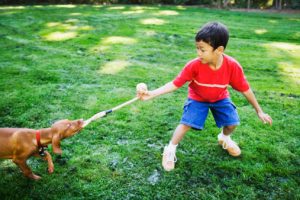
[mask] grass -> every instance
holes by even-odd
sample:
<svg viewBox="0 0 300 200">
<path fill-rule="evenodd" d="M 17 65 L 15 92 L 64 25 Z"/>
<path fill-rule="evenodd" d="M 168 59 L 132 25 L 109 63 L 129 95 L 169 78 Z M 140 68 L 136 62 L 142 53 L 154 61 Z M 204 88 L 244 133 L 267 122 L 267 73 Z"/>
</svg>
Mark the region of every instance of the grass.
<svg viewBox="0 0 300 200">
<path fill-rule="evenodd" d="M 42 175 L 43 180 L 36 182 L 24 178 L 17 167 L 9 160 L 0 160 L 0 199 L 172 199 L 300 199 L 299 182 L 300 149 L 299 145 L 300 121 L 300 67 L 300 15 L 238 12 L 215 10 L 192 7 L 150 6 L 36 6 L 0 7 L 0 105 L 0 127 L 28 127 L 36 129 L 49 126 L 56 120 L 66 118 L 70 119 L 87 118 L 100 111 L 111 108 L 135 96 L 135 85 L 140 82 L 145 82 L 151 90 L 171 80 L 178 74 L 185 63 L 196 57 L 194 42 L 194 35 L 200 26 L 209 21 L 220 21 L 228 26 L 231 36 L 226 53 L 236 58 L 242 65 L 249 81 L 263 109 L 273 117 L 274 123 L 272 127 L 263 125 L 256 116 L 255 112 L 241 94 L 230 89 L 232 99 L 238 107 L 241 123 L 233 137 L 242 147 L 242 157 L 232 158 L 217 145 L 216 137 L 219 132 L 210 114 L 203 132 L 190 131 L 178 147 L 176 169 L 168 173 L 163 171 L 161 164 L 161 155 L 163 147 L 169 140 L 181 116 L 182 106 L 187 94 L 187 86 L 173 93 L 145 102 L 137 102 L 89 125 L 77 135 L 62 142 L 63 154 L 62 159 L 54 155 L 55 173 L 49 176 L 46 171 L 47 164 L 40 159 L 31 158 L 28 163 L 36 174 Z"/>
</svg>

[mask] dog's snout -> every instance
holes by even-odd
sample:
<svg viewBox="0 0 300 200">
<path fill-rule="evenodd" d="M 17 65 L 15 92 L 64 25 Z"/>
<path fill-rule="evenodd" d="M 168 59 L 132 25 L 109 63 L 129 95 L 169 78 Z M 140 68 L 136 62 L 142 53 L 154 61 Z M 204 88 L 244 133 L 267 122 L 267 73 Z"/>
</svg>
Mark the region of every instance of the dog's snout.
<svg viewBox="0 0 300 200">
<path fill-rule="evenodd" d="M 82 126 L 84 122 L 84 121 L 85 120 L 81 119 L 77 121 L 78 125 Z"/>
</svg>

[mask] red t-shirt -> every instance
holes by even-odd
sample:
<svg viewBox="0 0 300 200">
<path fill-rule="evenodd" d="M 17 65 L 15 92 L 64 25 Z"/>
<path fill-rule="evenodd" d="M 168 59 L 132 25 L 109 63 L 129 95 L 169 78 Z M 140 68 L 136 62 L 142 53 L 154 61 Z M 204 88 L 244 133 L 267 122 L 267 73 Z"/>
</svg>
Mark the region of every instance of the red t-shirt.
<svg viewBox="0 0 300 200">
<path fill-rule="evenodd" d="M 230 56 L 223 54 L 223 62 L 221 66 L 218 70 L 212 70 L 208 64 L 203 64 L 199 58 L 190 61 L 186 65 L 176 78 L 173 80 L 173 84 L 177 87 L 183 86 L 186 82 L 190 82 L 188 89 L 188 97 L 194 100 L 205 102 L 215 102 L 223 99 L 229 97 L 229 93 L 226 87 L 229 85 L 236 90 L 240 92 L 246 92 L 250 87 L 243 72 L 242 68 L 238 62 Z"/>
</svg>

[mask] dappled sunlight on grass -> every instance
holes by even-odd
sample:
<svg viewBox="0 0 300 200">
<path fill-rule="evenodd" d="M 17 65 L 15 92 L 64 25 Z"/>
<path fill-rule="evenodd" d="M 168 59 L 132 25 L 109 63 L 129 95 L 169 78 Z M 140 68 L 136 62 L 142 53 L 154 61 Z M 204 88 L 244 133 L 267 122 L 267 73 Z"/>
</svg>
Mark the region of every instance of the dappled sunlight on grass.
<svg viewBox="0 0 300 200">
<path fill-rule="evenodd" d="M 0 15 L 10 15 L 18 13 L 20 11 L 9 11 L 5 12 L 0 12 Z"/>
<path fill-rule="evenodd" d="M 272 42 L 274 43 L 270 43 L 269 46 L 277 48 L 282 50 L 291 51 L 300 51 L 300 45 L 299 45 L 288 43 Z M 298 56 L 300 55 L 299 53 Z"/>
<path fill-rule="evenodd" d="M 143 10 L 136 10 L 134 11 L 125 11 L 121 13 L 124 14 L 129 15 L 134 14 L 140 14 L 146 12 Z"/>
<path fill-rule="evenodd" d="M 121 44 L 122 45 L 129 45 L 134 44 L 138 41 L 137 40 L 129 37 L 117 36 L 112 36 L 104 38 L 103 38 L 99 45 L 97 45 L 91 48 L 91 51 L 98 52 L 100 51 L 101 52 L 109 50 L 111 47 L 111 45 Z"/>
<path fill-rule="evenodd" d="M 86 106 L 84 107 L 90 108 L 95 107 L 93 106 L 97 105 L 98 101 L 98 98 L 96 96 L 92 95 L 90 96 L 89 96 L 87 100 L 86 100 L 84 104 Z"/>
<path fill-rule="evenodd" d="M 94 27 L 93 27 L 86 25 L 87 26 L 83 26 L 77 27 L 78 30 L 82 30 L 86 31 L 90 30 L 94 30 Z"/>
<path fill-rule="evenodd" d="M 53 5 L 53 7 L 62 8 L 74 8 L 78 6 L 74 5 Z"/>
<path fill-rule="evenodd" d="M 166 23 L 166 21 L 161 19 L 155 18 L 149 18 L 147 19 L 141 20 L 141 23 L 145 25 L 162 25 Z"/>
<path fill-rule="evenodd" d="M 26 7 L 24 6 L 2 6 L 4 7 L 0 7 L 0 10 L 13 9 L 26 9 Z"/>
<path fill-rule="evenodd" d="M 114 60 L 116 61 L 112 61 L 107 63 L 102 67 L 98 70 L 98 73 L 105 74 L 116 74 L 120 72 L 130 65 L 131 64 L 127 61 L 121 60 Z"/>
<path fill-rule="evenodd" d="M 103 38 L 102 44 L 133 44 L 137 42 L 137 40 L 132 38 L 119 36 L 110 36 L 112 37 L 108 37 L 104 39 Z"/>
<path fill-rule="evenodd" d="M 110 48 L 110 46 L 106 45 L 100 45 L 102 44 L 98 45 L 90 49 L 92 52 L 104 52 L 109 50 Z"/>
<path fill-rule="evenodd" d="M 186 10 L 187 8 L 180 5 L 175 7 L 178 9 L 181 10 Z"/>
<path fill-rule="evenodd" d="M 45 25 L 48 27 L 53 27 L 62 25 L 62 23 L 58 22 L 50 22 Z"/>
<path fill-rule="evenodd" d="M 130 8 L 132 9 L 130 10 L 156 10 L 159 8 L 155 7 L 141 6 L 135 6 Z"/>
<path fill-rule="evenodd" d="M 109 7 L 108 10 L 121 10 L 126 8 L 123 6 L 116 6 L 114 7 Z"/>
<path fill-rule="evenodd" d="M 83 14 L 81 13 L 71 13 L 68 15 L 73 16 L 81 16 Z"/>
<path fill-rule="evenodd" d="M 264 44 L 263 46 L 267 49 L 270 56 L 276 58 L 276 59 L 280 58 L 284 61 L 281 61 L 277 63 L 280 70 L 280 74 L 287 79 L 292 81 L 297 84 L 299 84 L 300 76 L 300 56 L 299 58 L 300 52 L 300 45 L 293 44 L 289 43 L 277 42 L 271 42 L 273 43 Z"/>
<path fill-rule="evenodd" d="M 75 23 L 80 21 L 77 19 L 68 19 L 64 22 L 69 23 Z"/>
<path fill-rule="evenodd" d="M 161 16 L 170 16 L 179 15 L 179 13 L 175 11 L 169 10 L 163 10 L 165 11 L 160 11 L 154 15 Z"/>
<path fill-rule="evenodd" d="M 145 35 L 148 36 L 153 36 L 157 34 L 156 31 L 150 30 L 146 31 L 145 30 Z"/>
<path fill-rule="evenodd" d="M 55 32 L 51 33 L 43 37 L 48 41 L 63 41 L 71 39 L 76 37 L 77 35 L 77 33 L 75 32 Z"/>
<path fill-rule="evenodd" d="M 264 34 L 268 32 L 266 29 L 258 29 L 254 30 L 255 33 L 259 35 L 260 35 Z"/>
<path fill-rule="evenodd" d="M 274 20 L 270 20 L 267 22 L 274 24 L 278 23 L 278 21 Z"/>
<path fill-rule="evenodd" d="M 285 75 L 287 74 L 289 78 L 290 79 L 294 81 L 294 82 L 300 86 L 300 66 L 295 65 L 295 63 L 287 61 L 283 62 L 279 62 L 278 65 L 278 66 L 281 72 L 284 72 L 280 74 Z"/>
<path fill-rule="evenodd" d="M 64 28 L 66 30 L 75 30 L 79 27 L 68 24 L 63 24 L 62 23 L 61 28 Z"/>
<path fill-rule="evenodd" d="M 289 18 L 290 21 L 300 22 L 300 19 L 298 18 Z"/>
<path fill-rule="evenodd" d="M 86 25 L 84 26 L 71 25 L 70 23 L 75 23 L 79 21 L 76 19 L 69 19 L 65 21 L 68 23 L 66 24 L 64 24 L 60 22 L 50 22 L 45 25 L 48 27 L 54 27 L 60 29 L 67 30 L 65 31 L 72 30 L 85 30 L 85 31 L 89 30 L 93 30 L 94 28 L 94 27 Z"/>
</svg>

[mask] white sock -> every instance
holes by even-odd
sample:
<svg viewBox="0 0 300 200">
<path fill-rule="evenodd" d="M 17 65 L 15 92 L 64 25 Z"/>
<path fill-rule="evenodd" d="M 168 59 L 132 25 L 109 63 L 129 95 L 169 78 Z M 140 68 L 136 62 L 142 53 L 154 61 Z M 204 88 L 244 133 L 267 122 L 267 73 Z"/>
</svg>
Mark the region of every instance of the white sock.
<svg viewBox="0 0 300 200">
<path fill-rule="evenodd" d="M 230 138 L 230 135 L 225 135 L 224 136 L 223 131 L 222 129 L 221 136 L 221 137 L 225 139 Z"/>
<path fill-rule="evenodd" d="M 168 146 L 168 150 L 169 149 L 172 151 L 176 151 L 176 148 L 178 144 L 176 145 L 173 144 L 171 140 Z"/>
</svg>

